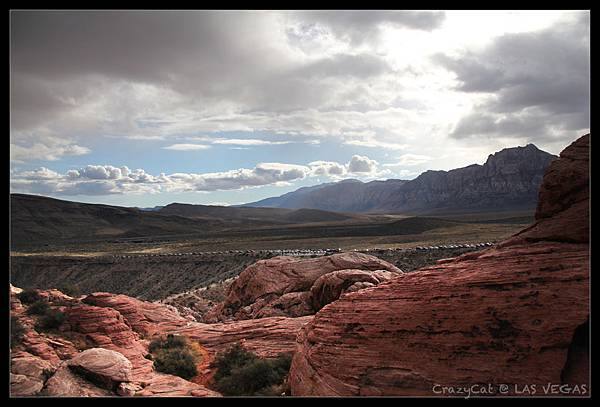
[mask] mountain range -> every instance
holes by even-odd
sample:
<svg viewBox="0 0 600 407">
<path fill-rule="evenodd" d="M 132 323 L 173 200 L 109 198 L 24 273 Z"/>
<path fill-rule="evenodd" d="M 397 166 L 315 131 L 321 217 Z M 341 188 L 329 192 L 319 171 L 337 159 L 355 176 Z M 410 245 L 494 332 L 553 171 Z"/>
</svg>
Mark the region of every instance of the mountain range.
<svg viewBox="0 0 600 407">
<path fill-rule="evenodd" d="M 556 156 L 543 151 L 531 143 L 524 147 L 507 148 L 489 156 L 483 165 L 476 164 L 448 171 L 427 171 L 411 181 L 394 179 L 380 181 L 362 182 L 358 180 L 348 180 L 309 187 L 305 187 L 278 197 L 273 197 L 241 205 L 246 207 L 295 208 L 307 208 L 331 211 L 351 212 L 398 213 L 422 214 L 427 213 L 453 213 L 496 210 L 520 210 L 535 209 L 539 187 L 547 167 Z"/>
<path fill-rule="evenodd" d="M 539 187 L 546 169 L 555 156 L 542 151 L 531 144 L 526 146 L 506 149 L 489 156 L 485 164 L 470 166 L 449 171 L 428 171 L 411 181 L 393 179 L 363 183 L 358 180 L 347 180 L 302 188 L 284 195 L 240 206 L 213 206 L 176 203 L 152 208 L 132 208 L 65 201 L 47 197 L 21 194 L 11 194 L 11 247 L 40 243 L 76 240 L 81 241 L 87 240 L 197 234 L 202 235 L 213 232 L 256 229 L 289 225 L 320 224 L 322 228 L 333 223 L 348 223 L 367 224 L 375 218 L 367 213 L 398 213 L 410 215 L 533 210 L 537 202 Z"/>
</svg>

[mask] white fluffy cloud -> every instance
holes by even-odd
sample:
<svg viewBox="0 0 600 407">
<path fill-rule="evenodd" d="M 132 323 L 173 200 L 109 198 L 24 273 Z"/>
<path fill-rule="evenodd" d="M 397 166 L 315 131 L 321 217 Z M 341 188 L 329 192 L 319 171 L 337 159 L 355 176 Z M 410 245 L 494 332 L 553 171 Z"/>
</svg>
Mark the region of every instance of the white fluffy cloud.
<svg viewBox="0 0 600 407">
<path fill-rule="evenodd" d="M 179 173 L 154 175 L 146 173 L 143 169 L 130 170 L 127 166 L 117 167 L 110 165 L 88 165 L 79 169 L 73 169 L 62 174 L 44 167 L 30 171 L 16 172 L 11 175 L 11 192 L 42 193 L 57 195 L 96 195 L 136 193 L 183 192 L 203 192 L 233 190 L 271 185 L 284 185 L 309 177 L 329 177 L 333 179 L 339 179 L 349 175 L 370 178 L 386 173 L 378 170 L 378 162 L 367 157 L 355 155 L 347 164 L 341 164 L 336 162 L 320 161 L 311 162 L 307 165 L 300 165 L 280 163 L 260 163 L 251 169 L 244 168 L 222 172 L 206 173 Z"/>
<path fill-rule="evenodd" d="M 347 174 L 347 168 L 342 164 L 336 162 L 322 161 L 316 161 L 309 163 L 311 169 L 311 173 L 316 176 L 322 176 L 341 177 Z"/>
<path fill-rule="evenodd" d="M 368 158 L 367 156 L 354 155 L 351 159 L 350 163 L 348 165 L 348 171 L 351 173 L 365 173 L 370 174 L 376 172 L 377 168 L 377 162 Z"/>
</svg>

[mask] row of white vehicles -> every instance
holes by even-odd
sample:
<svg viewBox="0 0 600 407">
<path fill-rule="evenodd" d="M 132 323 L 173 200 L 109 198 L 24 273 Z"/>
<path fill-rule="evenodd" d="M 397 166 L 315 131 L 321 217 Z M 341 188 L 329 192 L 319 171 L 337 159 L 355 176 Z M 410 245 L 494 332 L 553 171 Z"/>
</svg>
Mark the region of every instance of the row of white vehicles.
<svg viewBox="0 0 600 407">
<path fill-rule="evenodd" d="M 330 248 L 326 249 L 289 249 L 267 250 L 236 250 L 218 251 L 196 252 L 170 253 L 152 253 L 129 255 L 115 255 L 112 257 L 119 258 L 160 257 L 189 256 L 202 256 L 225 255 L 251 255 L 255 256 L 260 255 L 289 256 L 301 257 L 322 256 L 343 252 L 341 248 L 334 249 Z M 428 251 L 446 249 L 464 249 L 462 248 L 474 249 L 493 246 L 494 242 L 482 242 L 478 243 L 457 244 L 430 246 L 418 246 L 414 248 L 385 248 L 357 249 L 349 250 L 354 252 L 373 253 L 380 253 L 392 251 Z"/>
</svg>

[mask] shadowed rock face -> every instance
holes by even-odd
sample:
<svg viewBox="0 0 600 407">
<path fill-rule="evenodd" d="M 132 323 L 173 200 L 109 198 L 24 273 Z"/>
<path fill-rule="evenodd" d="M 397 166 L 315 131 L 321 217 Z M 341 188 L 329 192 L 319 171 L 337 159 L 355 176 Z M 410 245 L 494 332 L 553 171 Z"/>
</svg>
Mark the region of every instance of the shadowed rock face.
<svg viewBox="0 0 600 407">
<path fill-rule="evenodd" d="M 474 384 L 516 384 L 520 386 L 535 384 L 542 396 L 542 385 L 568 383 L 574 385 L 589 385 L 588 366 L 589 354 L 584 341 L 589 312 L 589 213 L 586 209 L 589 204 L 589 134 L 570 145 L 547 171 L 541 189 L 535 224 L 494 248 L 466 255 L 395 278 L 370 289 L 348 294 L 324 308 L 301 331 L 290 374 L 292 395 L 435 395 L 434 386 L 470 386 Z"/>
<path fill-rule="evenodd" d="M 339 274 L 336 278 L 340 281 L 345 275 L 349 286 L 360 281 L 368 282 L 374 284 L 390 278 L 394 275 L 403 273 L 397 267 L 376 257 L 359 253 L 342 253 L 314 259 L 300 259 L 282 256 L 257 262 L 243 271 L 230 287 L 225 301 L 205 316 L 207 322 L 223 321 L 233 319 L 239 320 L 278 316 L 298 317 L 313 314 L 323 306 L 339 297 L 346 288 L 343 281 L 338 282 L 340 288 L 329 292 L 327 300 L 320 298 L 313 300 L 313 295 L 320 295 L 319 288 L 313 288 L 318 279 L 330 273 L 345 270 L 354 270 L 355 273 Z M 378 272 L 377 277 L 369 277 L 374 272 Z M 320 281 L 319 287 L 324 288 Z M 335 299 L 331 296 L 335 292 Z"/>
<path fill-rule="evenodd" d="M 505 244 L 512 244 L 518 241 L 532 242 L 549 240 L 562 242 L 585 243 L 589 242 L 589 153 L 590 134 L 582 137 L 565 149 L 560 155 L 560 159 L 553 161 L 547 172 L 540 190 L 538 204 L 535 217 L 537 223 L 517 234 L 513 239 L 509 239 Z"/>
</svg>

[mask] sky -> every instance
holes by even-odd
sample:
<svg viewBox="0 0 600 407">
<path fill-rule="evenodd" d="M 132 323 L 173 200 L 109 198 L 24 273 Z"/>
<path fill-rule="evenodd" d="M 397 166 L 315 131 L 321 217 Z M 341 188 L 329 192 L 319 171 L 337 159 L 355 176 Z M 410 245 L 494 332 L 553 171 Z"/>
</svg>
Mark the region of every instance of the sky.
<svg viewBox="0 0 600 407">
<path fill-rule="evenodd" d="M 283 194 L 303 186 L 348 179 L 413 179 L 426 170 L 448 170 L 486 161 L 488 156 L 504 148 L 532 144 L 555 155 L 590 129 L 590 11 L 343 11 L 10 11 L 10 192 L 31 193 L 82 202 L 148 207 L 177 202 L 219 205 L 240 204 Z"/>
</svg>

